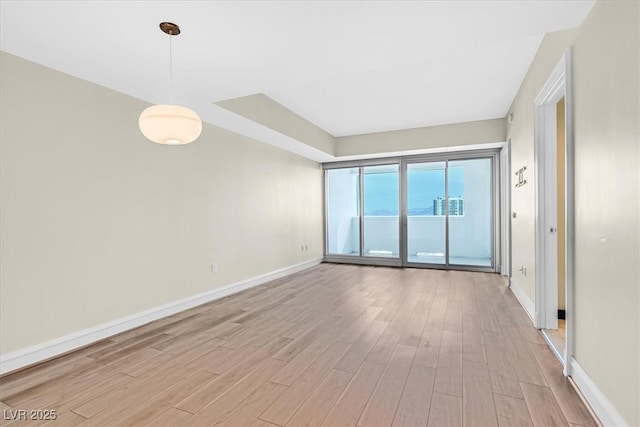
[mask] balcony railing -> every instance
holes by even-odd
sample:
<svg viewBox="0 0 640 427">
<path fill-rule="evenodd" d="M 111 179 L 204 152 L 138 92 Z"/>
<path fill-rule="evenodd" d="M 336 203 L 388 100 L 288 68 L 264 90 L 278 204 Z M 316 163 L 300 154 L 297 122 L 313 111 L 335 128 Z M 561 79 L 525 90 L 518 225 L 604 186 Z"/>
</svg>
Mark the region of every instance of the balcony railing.
<svg viewBox="0 0 640 427">
<path fill-rule="evenodd" d="M 408 239 L 407 245 L 409 261 L 435 263 L 444 263 L 444 256 L 446 249 L 446 217 L 429 215 L 407 215 Z M 478 222 L 479 218 L 468 216 L 449 216 L 449 250 L 450 258 L 464 258 L 469 259 L 480 265 L 490 265 L 492 241 L 490 227 Z M 370 256 L 399 257 L 400 222 L 399 216 L 395 216 L 364 216 L 364 246 L 363 254 Z M 346 221 L 329 240 L 328 253 L 333 254 L 359 255 L 359 217 L 355 216 Z"/>
</svg>

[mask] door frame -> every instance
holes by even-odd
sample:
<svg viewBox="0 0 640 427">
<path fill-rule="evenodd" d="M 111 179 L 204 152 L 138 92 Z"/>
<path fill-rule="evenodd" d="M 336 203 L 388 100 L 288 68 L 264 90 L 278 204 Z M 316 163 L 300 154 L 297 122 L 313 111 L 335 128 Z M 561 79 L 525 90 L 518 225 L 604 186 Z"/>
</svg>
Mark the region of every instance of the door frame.
<svg viewBox="0 0 640 427">
<path fill-rule="evenodd" d="M 508 138 L 500 152 L 500 160 L 499 164 L 500 172 L 500 219 L 499 223 L 501 228 L 501 262 L 498 269 L 501 275 L 511 277 L 511 199 L 510 195 L 511 187 L 511 138 Z"/>
<path fill-rule="evenodd" d="M 383 266 L 410 267 L 449 270 L 457 270 L 496 273 L 501 261 L 500 192 L 499 187 L 500 177 L 499 154 L 503 144 L 495 147 L 478 149 L 440 152 L 368 159 L 362 159 L 323 163 L 322 168 L 324 172 L 324 235 L 324 255 L 323 260 L 327 262 Z M 471 159 L 477 158 L 492 158 L 491 188 L 492 206 L 491 234 L 492 238 L 492 257 L 493 263 L 490 267 L 455 265 L 412 263 L 407 262 L 405 237 L 406 233 L 406 167 L 407 163 L 441 161 Z M 328 217 L 327 190 L 327 170 L 347 168 L 359 168 L 362 176 L 363 167 L 381 165 L 396 164 L 400 165 L 399 172 L 399 240 L 400 244 L 399 257 L 395 258 L 366 256 L 362 255 L 363 248 L 361 240 L 360 255 L 333 254 L 328 252 L 328 239 L 329 231 L 326 226 Z M 360 214 L 359 225 L 365 219 Z M 363 192 L 360 187 L 360 195 L 362 198 Z M 360 198 L 361 208 L 364 201 Z M 363 237 L 362 228 L 359 238 Z M 360 183 L 364 179 L 360 176 Z"/>
<path fill-rule="evenodd" d="M 534 147 L 535 213 L 535 260 L 536 264 L 535 287 L 535 326 L 539 329 L 557 329 L 557 255 L 557 233 L 549 229 L 557 225 L 557 218 L 550 217 L 557 210 L 556 147 L 556 104 L 563 96 L 565 100 L 565 211 L 564 219 L 565 235 L 565 309 L 566 313 L 565 350 L 561 352 L 549 343 L 553 351 L 563 364 L 565 375 L 570 375 L 570 361 L 573 355 L 574 323 L 574 164 L 573 103 L 571 64 L 571 49 L 567 49 L 540 91 L 534 102 Z"/>
</svg>

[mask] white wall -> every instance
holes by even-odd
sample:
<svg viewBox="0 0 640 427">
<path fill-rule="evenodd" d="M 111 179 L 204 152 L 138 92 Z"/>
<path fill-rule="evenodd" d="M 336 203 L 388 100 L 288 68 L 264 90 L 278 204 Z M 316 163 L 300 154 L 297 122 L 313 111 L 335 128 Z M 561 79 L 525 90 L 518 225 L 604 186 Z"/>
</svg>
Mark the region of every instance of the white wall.
<svg viewBox="0 0 640 427">
<path fill-rule="evenodd" d="M 399 244 L 399 235 L 400 231 L 399 226 L 399 216 L 364 216 L 364 247 L 363 254 L 367 257 L 369 250 L 378 250 L 391 251 L 394 257 L 398 257 L 400 249 Z M 372 256 L 380 256 L 373 254 L 368 254 Z"/>
<path fill-rule="evenodd" d="M 148 105 L 141 101 L 3 53 L 0 57 L 1 124 L 0 283 L 0 352 L 4 354 L 222 286 L 322 256 L 322 171 L 317 163 L 206 124 L 200 139 L 184 147 L 163 146 L 147 141 L 137 129 L 137 116 Z M 218 274 L 210 273 L 211 262 L 218 262 Z M 300 245 L 307 242 L 309 250 L 301 253 Z"/>
<path fill-rule="evenodd" d="M 267 96 L 261 93 L 217 102 L 218 105 L 235 113 L 303 142 L 308 145 L 332 156 L 334 155 L 335 147 L 334 138 L 326 132 Z"/>
<path fill-rule="evenodd" d="M 639 77 L 640 3 L 635 1 L 598 1 L 580 29 L 550 34 L 545 37 L 513 104 L 514 122 L 509 125 L 508 134 L 512 140 L 512 173 L 526 165 L 528 185 L 512 190 L 512 206 L 518 217 L 512 221 L 513 257 L 512 268 L 514 279 L 531 299 L 535 300 L 534 278 L 536 273 L 534 261 L 533 100 L 566 48 L 573 44 L 575 120 L 575 258 L 575 359 L 617 414 L 630 426 L 640 426 L 640 180 L 638 176 L 640 161 L 640 90 Z M 521 264 L 527 266 L 528 276 L 524 277 L 517 271 Z"/>
<path fill-rule="evenodd" d="M 446 218 L 443 216 L 407 216 L 407 229 L 410 234 L 407 243 L 407 256 L 415 256 L 417 252 L 440 253 L 444 254 L 446 251 Z M 460 218 L 449 217 L 451 225 L 455 222 L 458 226 L 460 223 L 459 218 L 464 221 L 464 217 Z"/>
</svg>

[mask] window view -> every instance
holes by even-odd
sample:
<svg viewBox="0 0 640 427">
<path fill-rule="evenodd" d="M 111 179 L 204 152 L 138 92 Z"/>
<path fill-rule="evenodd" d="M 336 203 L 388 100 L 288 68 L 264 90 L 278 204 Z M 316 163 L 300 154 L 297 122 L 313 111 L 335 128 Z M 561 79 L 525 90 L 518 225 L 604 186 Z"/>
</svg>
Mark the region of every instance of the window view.
<svg viewBox="0 0 640 427">
<path fill-rule="evenodd" d="M 389 165 L 363 167 L 364 187 L 364 247 L 363 256 L 399 257 L 399 166 L 395 165 Z"/>
<path fill-rule="evenodd" d="M 459 265 L 492 266 L 491 258 L 493 241 L 492 236 L 492 191 L 492 164 L 490 158 L 483 159 L 457 160 L 449 162 L 449 175 L 450 195 L 460 196 L 464 201 L 463 210 L 460 215 L 452 215 L 451 211 L 456 209 L 453 197 L 450 197 L 449 209 L 450 213 L 449 222 L 449 263 Z M 460 185 L 455 184 L 459 177 L 462 177 Z"/>
<path fill-rule="evenodd" d="M 445 209 L 446 199 L 445 176 L 446 162 L 428 162 L 426 163 L 415 163 L 407 165 L 407 261 L 417 263 L 446 264 L 446 213 Z"/>
<path fill-rule="evenodd" d="M 438 162 L 427 164 L 412 164 L 408 165 L 409 174 L 408 175 L 409 185 L 407 214 L 413 216 L 446 216 L 445 206 L 446 202 L 444 183 L 444 163 Z M 449 167 L 449 198 L 448 215 L 453 216 L 464 216 L 464 168 L 458 167 Z"/>
<path fill-rule="evenodd" d="M 327 254 L 396 259 L 400 263 L 491 267 L 493 263 L 493 168 L 492 157 L 454 160 L 406 162 L 406 175 L 402 176 L 399 162 L 394 164 L 332 169 L 326 170 L 327 242 Z M 406 229 L 401 228 L 402 211 L 400 193 L 406 196 Z M 407 188 L 401 192 L 401 180 Z M 404 253 L 402 261 L 399 256 L 402 247 Z"/>
<path fill-rule="evenodd" d="M 346 168 L 344 169 L 334 169 L 326 171 L 326 193 L 327 215 L 327 254 L 360 255 L 359 198 L 359 168 Z"/>
</svg>

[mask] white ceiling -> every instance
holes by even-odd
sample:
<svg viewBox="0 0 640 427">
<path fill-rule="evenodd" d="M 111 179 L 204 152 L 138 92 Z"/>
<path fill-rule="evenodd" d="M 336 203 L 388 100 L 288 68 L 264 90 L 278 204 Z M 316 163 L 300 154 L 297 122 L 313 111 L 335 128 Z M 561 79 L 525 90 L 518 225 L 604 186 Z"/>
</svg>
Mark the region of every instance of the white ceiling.
<svg viewBox="0 0 640 427">
<path fill-rule="evenodd" d="M 180 25 L 183 33 L 173 39 L 174 69 L 174 101 L 192 107 L 207 121 L 215 115 L 213 102 L 262 92 L 335 136 L 504 117 L 545 33 L 579 26 L 593 4 L 593 0 L 575 1 L 292 1 L 16 1 L 0 1 L 0 49 L 44 65 L 153 103 L 168 103 L 168 37 L 157 28 L 160 21 L 171 21 Z"/>
</svg>

